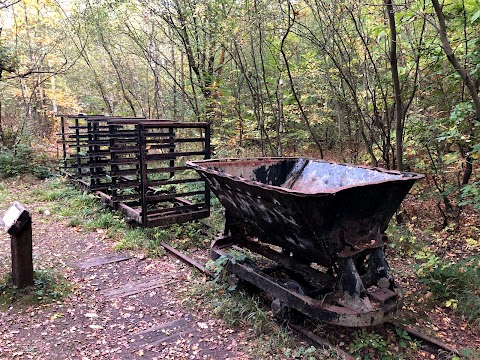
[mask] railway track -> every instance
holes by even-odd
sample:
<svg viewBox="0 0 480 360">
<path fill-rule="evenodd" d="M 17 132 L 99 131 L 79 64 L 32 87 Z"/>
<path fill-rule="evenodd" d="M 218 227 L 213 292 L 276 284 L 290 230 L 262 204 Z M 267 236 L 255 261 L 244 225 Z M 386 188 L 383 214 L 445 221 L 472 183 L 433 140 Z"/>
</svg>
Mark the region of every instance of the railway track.
<svg viewBox="0 0 480 360">
<path fill-rule="evenodd" d="M 462 355 L 460 351 L 441 341 L 431 337 L 412 328 L 393 321 L 383 324 L 392 330 L 399 329 L 406 331 L 412 340 L 418 341 L 422 350 L 434 356 L 434 359 L 450 359 L 454 355 L 461 357 Z M 342 358 L 346 360 L 354 360 L 356 358 L 348 353 L 340 347 L 321 337 L 316 334 L 310 329 L 305 326 L 290 323 L 286 326 L 293 332 L 306 339 L 314 345 L 320 348 L 327 348 L 338 354 Z M 206 270 L 204 265 L 201 264 L 187 255 L 177 250 L 166 244 L 160 244 L 170 253 L 188 265 L 195 268 L 209 277 L 214 276 Z"/>
<path fill-rule="evenodd" d="M 406 331 L 412 339 L 419 341 L 422 345 L 422 349 L 428 352 L 428 353 L 436 355 L 437 359 L 444 357 L 448 354 L 453 355 L 462 356 L 460 351 L 441 341 L 437 339 L 433 338 L 414 329 L 410 327 L 400 324 L 396 322 L 391 321 L 384 324 L 393 328 L 398 328 Z"/>
</svg>

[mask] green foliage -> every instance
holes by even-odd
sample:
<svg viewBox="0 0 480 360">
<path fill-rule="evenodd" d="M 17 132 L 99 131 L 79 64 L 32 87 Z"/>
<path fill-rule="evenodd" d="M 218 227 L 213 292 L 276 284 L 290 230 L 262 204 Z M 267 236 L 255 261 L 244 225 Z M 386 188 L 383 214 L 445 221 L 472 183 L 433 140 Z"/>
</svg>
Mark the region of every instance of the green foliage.
<svg viewBox="0 0 480 360">
<path fill-rule="evenodd" d="M 5 45 L 4 41 L 0 40 L 0 80 L 1 80 L 2 74 L 1 74 L 3 71 L 10 72 L 14 72 L 17 68 L 19 64 L 19 60 L 15 53 L 14 53 L 13 49 L 6 45 Z"/>
<path fill-rule="evenodd" d="M 461 190 L 461 201 L 458 205 L 464 206 L 468 204 L 470 204 L 478 211 L 480 211 L 480 181 L 477 181 L 473 182 L 463 186 Z"/>
<path fill-rule="evenodd" d="M 420 281 L 428 287 L 436 299 L 445 302 L 445 306 L 453 309 L 457 309 L 470 321 L 480 325 L 480 255 L 473 256 L 461 261 L 453 262 L 448 262 L 429 252 L 420 252 L 415 258 L 425 261 L 416 267 L 416 272 L 420 279 Z"/>
<path fill-rule="evenodd" d="M 374 353 L 371 355 L 367 354 L 362 357 L 362 359 L 367 360 L 375 358 L 384 359 L 393 359 L 387 351 L 387 341 L 379 334 L 372 332 L 368 332 L 364 330 L 358 330 L 353 333 L 353 339 L 352 343 L 349 348 L 349 352 L 352 354 L 361 354 L 364 352 L 369 352 Z"/>
<path fill-rule="evenodd" d="M 209 228 L 208 232 L 211 239 L 216 236 L 224 230 L 225 226 L 225 210 L 221 204 L 216 196 L 212 192 L 210 203 L 211 207 L 210 208 L 210 216 L 202 220 L 205 224 L 207 224 Z"/>
<path fill-rule="evenodd" d="M 157 257 L 165 255 L 164 248 L 160 245 L 163 241 L 157 237 L 158 229 L 148 229 L 139 227 L 137 228 L 130 228 L 124 225 L 118 232 L 116 236 L 118 240 L 114 247 L 117 250 L 141 250 L 145 251 L 146 255 L 150 257 Z"/>
<path fill-rule="evenodd" d="M 13 148 L 15 149 L 6 149 L 0 150 L 0 178 L 4 178 L 23 175 L 33 175 L 41 180 L 52 175 L 52 160 L 45 155 L 37 152 L 29 146 L 24 144 L 19 144 Z"/>
<path fill-rule="evenodd" d="M 225 269 L 225 268 L 229 261 L 227 256 L 221 255 L 223 256 L 221 256 L 215 260 L 210 260 L 207 262 L 205 267 L 208 272 L 212 273 L 214 277 L 214 281 L 217 282 L 221 279 L 221 276 Z"/>
<path fill-rule="evenodd" d="M 221 317 L 228 326 L 240 327 L 245 326 L 253 329 L 255 335 L 259 335 L 270 332 L 282 331 L 265 310 L 264 311 L 258 298 L 255 298 L 243 291 L 229 292 L 227 283 L 208 282 L 191 288 L 188 292 L 186 300 L 186 305 L 199 301 L 205 302 L 214 315 Z"/>
<path fill-rule="evenodd" d="M 395 328 L 395 332 L 398 338 L 398 342 L 400 347 L 404 349 L 405 349 L 411 346 L 412 342 L 412 340 L 410 336 L 406 330 L 399 328 Z"/>
<path fill-rule="evenodd" d="M 387 336 L 386 338 L 372 330 L 367 330 L 363 329 L 354 331 L 352 342 L 349 346 L 349 352 L 362 360 L 371 360 L 376 359 L 385 360 L 404 359 L 409 358 L 409 352 L 417 348 L 418 347 L 417 343 L 412 340 L 406 331 L 396 327 L 394 336 Z"/>
<path fill-rule="evenodd" d="M 229 262 L 235 264 L 239 261 L 243 261 L 247 258 L 246 255 L 240 252 L 231 250 L 233 251 L 229 251 L 229 256 L 222 255 L 214 261 L 211 260 L 207 262 L 206 266 L 206 270 L 214 274 L 214 281 L 218 282 L 222 280 L 226 274 L 226 267 Z M 235 290 L 236 286 L 230 286 L 229 291 Z"/>
<path fill-rule="evenodd" d="M 47 181 L 41 188 L 33 189 L 33 196 L 40 201 L 52 202 L 59 201 L 66 199 L 70 199 L 78 195 L 78 190 L 73 187 L 66 184 L 63 178 L 59 177 Z"/>
<path fill-rule="evenodd" d="M 447 226 L 454 221 L 458 221 L 461 207 L 470 204 L 476 209 L 480 209 L 480 198 L 478 177 L 475 170 L 477 160 L 480 156 L 480 145 L 476 144 L 479 134 L 470 131 L 471 120 L 474 115 L 471 102 L 462 102 L 453 107 L 448 118 L 439 117 L 430 119 L 419 117 L 412 118 L 407 128 L 406 153 L 408 157 L 406 163 L 417 171 L 426 174 L 432 186 L 423 190 L 423 197 L 437 199 L 437 206 L 441 211 L 444 219 L 443 226 Z M 465 163 L 468 155 L 473 163 L 474 170 L 469 184 L 461 185 L 461 177 L 465 169 Z"/>
<path fill-rule="evenodd" d="M 467 348 L 459 350 L 462 357 L 455 356 L 450 360 L 454 360 L 473 359 L 480 359 L 480 350 L 478 350 L 478 348 L 471 349 L 473 348 Z"/>
<path fill-rule="evenodd" d="M 21 289 L 14 286 L 10 275 L 0 281 L 0 307 L 5 306 L 9 306 L 13 303 L 16 303 L 24 305 L 37 304 L 43 304 L 61 300 L 64 297 L 69 293 L 71 287 L 60 274 L 55 273 L 53 269 L 42 269 L 34 271 L 34 285 Z"/>
<path fill-rule="evenodd" d="M 116 212 L 110 210 L 101 208 L 96 214 L 93 218 L 87 220 L 84 224 L 85 229 L 90 231 L 98 229 L 112 230 L 114 231 L 126 226 L 124 219 L 122 215 Z"/>
<path fill-rule="evenodd" d="M 447 121 L 443 120 L 440 128 L 444 130 L 437 136 L 437 141 L 445 141 L 450 144 L 455 143 L 463 146 L 468 144 L 471 140 L 467 134 L 469 126 L 469 121 L 466 121 L 468 117 L 474 116 L 473 111 L 473 106 L 472 102 L 461 102 L 454 106 L 450 114 L 450 116 Z"/>
<path fill-rule="evenodd" d="M 387 234 L 390 240 L 389 246 L 395 250 L 395 254 L 404 255 L 410 256 L 419 250 L 421 246 L 411 228 L 413 226 L 410 224 L 396 225 L 391 222 L 387 230 Z"/>
<path fill-rule="evenodd" d="M 262 307 L 258 299 L 252 298 L 251 295 L 241 291 L 232 293 L 228 292 L 228 288 L 221 287 L 219 288 L 227 291 L 223 295 L 212 300 L 213 315 L 214 314 L 221 317 L 228 326 L 247 326 L 252 328 L 255 335 L 260 335 L 269 332 L 278 331 L 279 327 Z"/>
<path fill-rule="evenodd" d="M 289 348 L 284 351 L 284 355 L 288 357 L 290 359 L 303 359 L 314 360 L 316 359 L 315 354 L 317 350 L 314 346 L 306 347 L 302 346 L 298 348 L 294 350 L 293 350 Z"/>
</svg>

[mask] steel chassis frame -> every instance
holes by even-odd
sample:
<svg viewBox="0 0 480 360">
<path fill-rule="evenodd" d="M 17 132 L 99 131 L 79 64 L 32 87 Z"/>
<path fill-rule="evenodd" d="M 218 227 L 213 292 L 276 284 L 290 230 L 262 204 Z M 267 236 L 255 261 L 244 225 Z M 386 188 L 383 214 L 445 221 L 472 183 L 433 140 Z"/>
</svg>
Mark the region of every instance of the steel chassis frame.
<svg viewBox="0 0 480 360">
<path fill-rule="evenodd" d="M 272 311 L 275 302 L 286 308 L 292 308 L 303 314 L 331 324 L 350 327 L 361 327 L 378 325 L 390 319 L 398 312 L 401 307 L 403 296 L 388 289 L 378 289 L 374 292 L 369 293 L 370 300 L 376 305 L 375 309 L 368 311 L 359 311 L 336 304 L 331 295 L 336 293 L 336 278 L 329 275 L 291 257 L 273 250 L 261 243 L 245 239 L 240 241 L 229 236 L 225 236 L 215 240 L 211 245 L 210 257 L 214 260 L 225 256 L 228 260 L 226 267 L 228 271 L 251 284 L 264 291 L 275 299 L 272 303 Z M 250 259 L 244 260 L 238 260 L 229 250 L 246 254 L 245 250 L 258 254 L 272 261 L 274 266 L 263 268 Z M 290 279 L 302 279 L 302 284 L 308 284 L 308 291 L 304 291 L 297 285 L 292 286 L 288 281 L 280 280 L 273 275 L 279 271 L 284 271 L 289 274 Z"/>
</svg>

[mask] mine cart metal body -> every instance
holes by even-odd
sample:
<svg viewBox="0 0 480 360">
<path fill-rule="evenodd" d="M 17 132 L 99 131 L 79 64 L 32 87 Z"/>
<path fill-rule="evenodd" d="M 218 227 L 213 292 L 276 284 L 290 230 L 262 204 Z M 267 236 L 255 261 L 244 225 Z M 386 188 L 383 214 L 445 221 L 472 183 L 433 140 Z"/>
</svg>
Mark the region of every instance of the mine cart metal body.
<svg viewBox="0 0 480 360">
<path fill-rule="evenodd" d="M 253 159 L 225 159 L 188 162 L 207 182 L 226 210 L 226 230 L 230 235 L 216 242 L 212 249 L 212 257 L 229 256 L 223 249 L 231 246 L 245 248 L 270 260 L 278 267 L 289 270 L 295 281 L 283 282 L 273 277 L 272 270 L 263 271 L 259 267 L 236 261 L 230 262 L 229 268 L 245 279 L 274 294 L 276 301 L 327 322 L 348 326 L 363 326 L 381 323 L 393 315 L 400 306 L 403 294 L 389 273 L 383 250 L 387 241 L 384 233 L 391 218 L 412 186 L 423 175 L 301 158 L 257 158 Z"/>
</svg>

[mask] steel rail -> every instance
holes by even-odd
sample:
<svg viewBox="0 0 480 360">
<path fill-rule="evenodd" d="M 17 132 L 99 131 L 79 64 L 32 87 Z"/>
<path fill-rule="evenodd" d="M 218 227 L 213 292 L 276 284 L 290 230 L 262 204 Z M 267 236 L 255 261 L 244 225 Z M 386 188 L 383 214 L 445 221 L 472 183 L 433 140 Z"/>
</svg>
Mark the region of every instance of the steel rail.
<svg viewBox="0 0 480 360">
<path fill-rule="evenodd" d="M 460 351 L 445 343 L 411 328 L 393 321 L 385 322 L 385 325 L 394 328 L 398 328 L 404 330 L 413 338 L 421 342 L 423 346 L 422 348 L 428 352 L 437 355 L 442 352 L 447 352 L 458 356 L 462 356 Z M 288 328 L 310 340 L 313 343 L 322 347 L 326 347 L 334 351 L 345 360 L 352 360 L 356 358 L 347 353 L 338 346 L 332 344 L 327 340 L 315 334 L 305 327 L 289 323 Z M 188 265 L 190 265 L 209 277 L 213 278 L 213 274 L 209 272 L 205 269 L 205 266 L 199 263 L 192 258 L 166 244 L 162 243 L 161 245 L 168 251 Z"/>
</svg>

